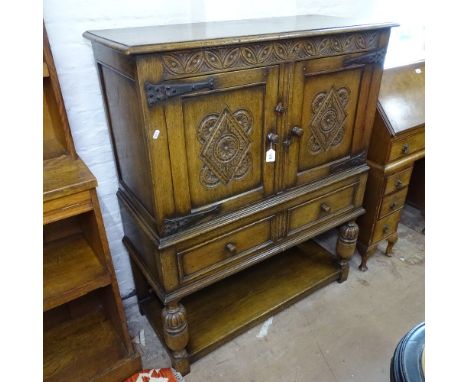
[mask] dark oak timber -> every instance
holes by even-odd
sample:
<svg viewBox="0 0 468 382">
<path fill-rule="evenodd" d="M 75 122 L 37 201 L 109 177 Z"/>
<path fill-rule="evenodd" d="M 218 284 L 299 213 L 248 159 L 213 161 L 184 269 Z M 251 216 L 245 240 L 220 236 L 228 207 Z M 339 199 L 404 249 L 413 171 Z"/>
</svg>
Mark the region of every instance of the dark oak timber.
<svg viewBox="0 0 468 382">
<path fill-rule="evenodd" d="M 169 350 L 174 366 L 184 374 L 189 372 L 191 362 L 264 318 L 328 282 L 346 280 L 359 229 L 354 221 L 365 212 L 362 205 L 369 167 L 366 160 L 385 54 L 392 23 L 366 23 L 362 21 L 322 16 L 298 16 L 280 18 L 92 31 L 83 34 L 92 43 L 110 128 L 120 184 L 118 196 L 125 233 L 124 243 L 129 252 L 141 311 L 145 313 Z M 336 249 L 337 257 L 329 256 L 308 241 L 318 234 L 342 226 Z M 257 290 L 250 298 L 246 290 Z"/>
</svg>

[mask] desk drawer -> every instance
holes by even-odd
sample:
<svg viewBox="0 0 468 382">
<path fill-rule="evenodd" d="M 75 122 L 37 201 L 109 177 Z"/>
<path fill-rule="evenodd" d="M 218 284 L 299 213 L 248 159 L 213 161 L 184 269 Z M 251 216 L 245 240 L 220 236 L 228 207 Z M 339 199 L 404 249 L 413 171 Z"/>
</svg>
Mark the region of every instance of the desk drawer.
<svg viewBox="0 0 468 382">
<path fill-rule="evenodd" d="M 391 146 L 389 156 L 389 162 L 402 158 L 408 155 L 424 149 L 425 145 L 425 136 L 423 131 L 418 133 L 417 133 L 394 141 Z"/>
<path fill-rule="evenodd" d="M 383 199 L 378 218 L 379 219 L 399 210 L 403 207 L 405 202 L 408 189 L 406 186 L 405 188 L 392 194 L 385 196 Z"/>
<path fill-rule="evenodd" d="M 400 220 L 400 210 L 392 214 L 377 221 L 373 234 L 372 243 L 375 243 L 384 239 L 397 231 L 398 224 Z"/>
<path fill-rule="evenodd" d="M 296 232 L 307 228 L 321 220 L 327 219 L 332 216 L 354 207 L 355 196 L 357 188 L 364 185 L 358 183 L 354 183 L 315 199 L 311 200 L 288 209 L 288 234 L 292 234 Z"/>
<path fill-rule="evenodd" d="M 397 191 L 401 190 L 407 186 L 408 186 L 411 177 L 412 167 L 396 173 L 387 177 L 386 180 L 384 195 L 387 195 Z"/>
<path fill-rule="evenodd" d="M 182 283 L 186 281 L 214 269 L 224 265 L 237 258 L 246 256 L 270 244 L 271 242 L 271 223 L 273 216 L 266 218 L 225 234 L 183 250 L 177 252 L 177 256 L 179 271 Z"/>
</svg>

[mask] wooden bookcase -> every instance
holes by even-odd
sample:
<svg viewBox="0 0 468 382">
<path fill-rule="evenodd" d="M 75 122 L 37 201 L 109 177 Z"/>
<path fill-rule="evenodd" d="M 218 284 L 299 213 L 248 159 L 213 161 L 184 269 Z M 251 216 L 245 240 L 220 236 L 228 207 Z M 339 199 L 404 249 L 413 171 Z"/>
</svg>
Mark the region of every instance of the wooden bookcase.
<svg viewBox="0 0 468 382">
<path fill-rule="evenodd" d="M 44 27 L 43 84 L 43 242 L 43 304 L 44 332 L 43 355 L 44 381 L 122 381 L 141 368 L 140 356 L 134 350 L 128 332 L 125 316 L 111 259 L 96 191 L 97 183 L 95 178 L 76 153 L 73 142 L 46 31 Z"/>
</svg>

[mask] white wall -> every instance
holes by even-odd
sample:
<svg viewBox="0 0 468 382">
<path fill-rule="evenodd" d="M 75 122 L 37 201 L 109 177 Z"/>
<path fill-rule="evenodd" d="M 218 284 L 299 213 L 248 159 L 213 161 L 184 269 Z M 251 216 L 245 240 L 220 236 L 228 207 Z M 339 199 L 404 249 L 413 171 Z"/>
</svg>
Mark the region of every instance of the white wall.
<svg viewBox="0 0 468 382">
<path fill-rule="evenodd" d="M 109 243 L 122 296 L 128 295 L 134 288 L 126 252 L 121 242 L 123 231 L 116 196 L 118 184 L 99 86 L 90 43 L 81 36 L 85 30 L 164 24 L 308 14 L 323 14 L 339 16 L 374 16 L 384 20 L 401 22 L 402 27 L 393 32 L 386 65 L 393 65 L 401 61 L 405 62 L 424 57 L 422 1 L 384 0 L 298 0 L 294 1 L 274 0 L 237 0 L 227 2 L 216 0 L 44 0 L 44 19 L 56 65 L 58 74 L 76 148 L 79 154 L 97 178 L 99 183 L 98 191 Z"/>
</svg>

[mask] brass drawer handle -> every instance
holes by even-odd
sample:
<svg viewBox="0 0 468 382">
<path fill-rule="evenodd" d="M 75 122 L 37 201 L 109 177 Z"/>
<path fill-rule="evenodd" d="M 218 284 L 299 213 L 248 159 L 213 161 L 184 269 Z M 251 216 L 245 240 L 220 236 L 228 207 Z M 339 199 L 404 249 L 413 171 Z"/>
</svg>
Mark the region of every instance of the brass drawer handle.
<svg viewBox="0 0 468 382">
<path fill-rule="evenodd" d="M 402 153 L 404 154 L 408 154 L 409 152 L 409 145 L 410 144 L 406 143 L 402 146 Z"/>
<path fill-rule="evenodd" d="M 326 203 L 322 203 L 320 207 L 323 212 L 328 213 L 331 211 L 331 207 L 327 204 Z"/>
<path fill-rule="evenodd" d="M 390 227 L 386 224 L 387 225 L 384 225 L 383 229 L 383 233 L 386 234 L 390 231 Z"/>
<path fill-rule="evenodd" d="M 399 178 L 395 183 L 395 187 L 398 189 L 402 188 L 403 187 L 403 183 Z"/>
<path fill-rule="evenodd" d="M 237 249 L 235 244 L 233 243 L 227 243 L 225 246 L 225 248 L 229 253 L 234 254 L 237 252 Z"/>
<path fill-rule="evenodd" d="M 393 210 L 395 210 L 397 208 L 397 204 L 396 202 L 392 202 L 390 205 L 390 209 Z"/>
</svg>

